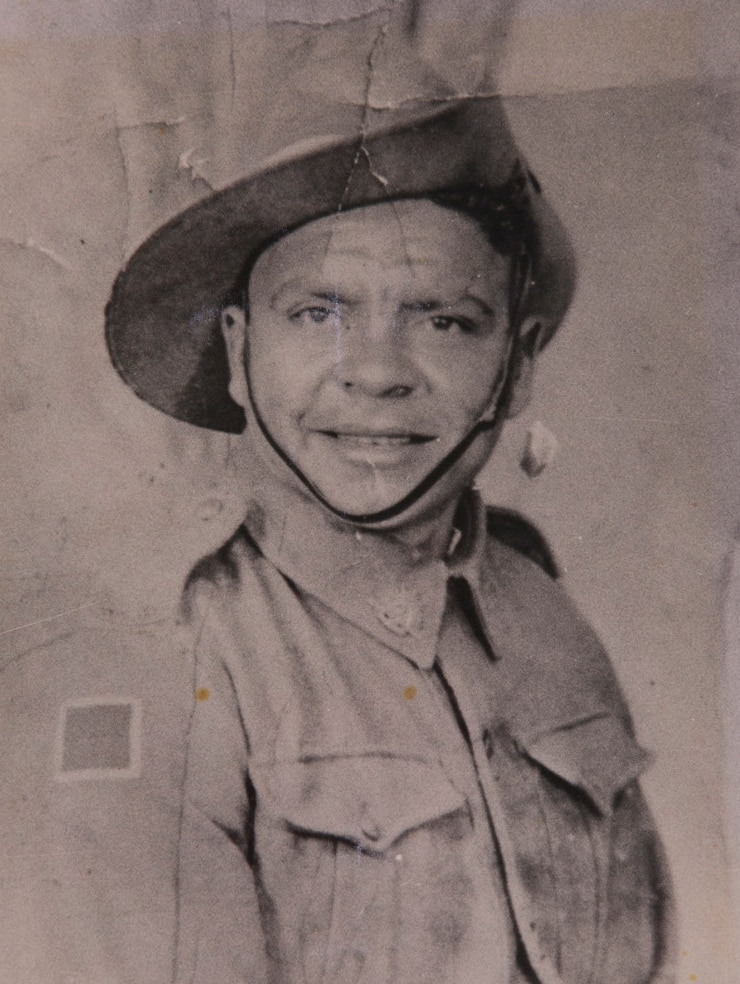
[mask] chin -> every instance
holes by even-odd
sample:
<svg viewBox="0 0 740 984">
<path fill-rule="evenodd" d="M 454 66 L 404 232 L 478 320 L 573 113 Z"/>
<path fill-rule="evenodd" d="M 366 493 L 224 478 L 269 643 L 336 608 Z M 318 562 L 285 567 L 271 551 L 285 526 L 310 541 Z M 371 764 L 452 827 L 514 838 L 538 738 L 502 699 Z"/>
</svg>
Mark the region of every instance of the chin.
<svg viewBox="0 0 740 984">
<path fill-rule="evenodd" d="M 378 513 L 394 506 L 408 494 L 409 489 L 403 489 L 381 495 L 374 495 L 369 491 L 353 493 L 345 487 L 334 488 L 317 485 L 318 490 L 328 503 L 337 511 L 351 515 L 362 515 Z"/>
<path fill-rule="evenodd" d="M 394 469 L 378 469 L 370 476 L 366 469 L 362 475 L 357 475 L 356 466 L 337 461 L 327 462 L 310 462 L 304 473 L 332 508 L 349 516 L 372 515 L 394 507 L 417 489 L 441 459 L 436 456 L 434 460 L 424 462 L 424 467 L 400 473 Z M 448 513 L 458 502 L 462 494 L 471 487 L 477 475 L 490 456 L 495 439 L 476 442 L 450 470 L 439 478 L 426 493 L 397 515 L 383 521 L 357 525 L 379 530 L 397 530 L 419 523 L 427 523 Z M 319 479 L 318 474 L 331 477 L 328 481 Z"/>
<path fill-rule="evenodd" d="M 448 486 L 446 481 L 444 489 L 438 483 L 419 499 L 415 501 L 400 513 L 378 522 L 357 522 L 352 525 L 379 531 L 393 531 L 411 527 L 417 524 L 426 524 L 438 517 L 442 517 L 459 498 L 470 482 L 452 483 Z M 323 487 L 316 485 L 319 491 L 331 508 L 350 517 L 355 516 L 371 515 L 393 508 L 416 488 L 416 484 L 411 486 L 404 485 L 392 490 L 385 490 L 383 496 L 372 496 L 367 490 L 353 494 L 349 493 L 347 487 Z"/>
</svg>

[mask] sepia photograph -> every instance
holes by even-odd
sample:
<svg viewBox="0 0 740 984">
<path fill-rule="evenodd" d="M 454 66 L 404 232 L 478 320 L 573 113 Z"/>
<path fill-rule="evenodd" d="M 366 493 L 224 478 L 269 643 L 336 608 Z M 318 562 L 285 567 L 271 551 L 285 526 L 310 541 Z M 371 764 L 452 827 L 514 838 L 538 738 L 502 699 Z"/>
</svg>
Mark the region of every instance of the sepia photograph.
<svg viewBox="0 0 740 984">
<path fill-rule="evenodd" d="M 740 9 L 733 0 L 218 0 L 36 0 L 0 3 L 0 410 L 0 790 L 0 984 L 738 984 L 740 961 Z"/>
</svg>

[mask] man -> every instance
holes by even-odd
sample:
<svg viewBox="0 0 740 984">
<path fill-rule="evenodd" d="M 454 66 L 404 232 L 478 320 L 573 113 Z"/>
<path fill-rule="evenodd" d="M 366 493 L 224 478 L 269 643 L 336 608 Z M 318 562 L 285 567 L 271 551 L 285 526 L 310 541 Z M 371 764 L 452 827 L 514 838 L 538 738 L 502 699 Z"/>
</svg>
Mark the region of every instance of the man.
<svg viewBox="0 0 740 984">
<path fill-rule="evenodd" d="M 484 507 L 473 486 L 506 420 L 527 405 L 537 353 L 552 337 L 568 307 L 574 280 L 572 253 L 564 231 L 519 156 L 497 99 L 413 103 L 361 129 L 288 151 L 282 160 L 195 205 L 144 243 L 118 278 L 108 310 L 107 335 L 113 362 L 138 395 L 176 417 L 225 431 L 246 430 L 242 448 L 250 463 L 249 504 L 243 528 L 192 573 L 183 599 L 196 657 L 178 859 L 177 979 L 190 981 L 516 984 L 656 984 L 670 980 L 670 900 L 660 845 L 636 783 L 645 763 L 604 651 L 559 586 L 551 556 L 537 532 L 516 516 Z"/>
</svg>

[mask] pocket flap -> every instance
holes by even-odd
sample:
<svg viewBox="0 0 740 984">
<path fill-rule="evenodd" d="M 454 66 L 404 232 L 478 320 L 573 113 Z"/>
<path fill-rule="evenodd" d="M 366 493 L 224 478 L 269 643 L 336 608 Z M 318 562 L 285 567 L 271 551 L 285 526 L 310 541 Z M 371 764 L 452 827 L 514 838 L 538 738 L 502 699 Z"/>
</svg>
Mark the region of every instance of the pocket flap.
<svg viewBox="0 0 740 984">
<path fill-rule="evenodd" d="M 284 820 L 296 830 L 342 839 L 356 844 L 369 852 L 382 853 L 405 833 L 461 809 L 466 804 L 463 795 L 456 790 L 439 768 L 423 761 L 379 754 L 319 757 L 298 761 L 253 767 L 251 771 L 258 798 L 263 808 Z"/>
<path fill-rule="evenodd" d="M 615 795 L 641 774 L 651 761 L 651 755 L 640 747 L 622 722 L 609 712 L 586 718 L 529 739 L 519 739 L 526 753 L 547 770 L 586 793 L 601 813 L 608 814 L 612 811 Z"/>
</svg>

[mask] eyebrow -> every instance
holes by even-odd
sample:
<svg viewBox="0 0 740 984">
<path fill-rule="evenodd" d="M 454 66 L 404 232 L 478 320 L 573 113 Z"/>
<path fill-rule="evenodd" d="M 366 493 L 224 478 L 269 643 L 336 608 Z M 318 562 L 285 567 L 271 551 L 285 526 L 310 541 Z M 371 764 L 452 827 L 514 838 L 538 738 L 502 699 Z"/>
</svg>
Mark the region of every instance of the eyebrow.
<svg viewBox="0 0 740 984">
<path fill-rule="evenodd" d="M 429 312 L 437 310 L 448 310 L 456 304 L 464 300 L 468 300 L 474 303 L 486 317 L 494 317 L 496 312 L 488 303 L 478 296 L 465 291 L 452 302 L 447 302 L 433 298 L 420 300 L 415 302 L 405 303 L 401 305 L 401 309 L 405 311 Z"/>
<path fill-rule="evenodd" d="M 297 290 L 302 298 L 313 299 L 334 305 L 352 307 L 357 305 L 358 301 L 350 296 L 335 289 L 319 287 L 315 289 L 305 290 L 305 286 L 298 280 L 291 280 L 281 285 L 270 297 L 269 305 L 273 310 L 278 305 L 281 298 L 292 290 Z M 484 316 L 491 318 L 496 317 L 496 311 L 485 300 L 465 289 L 461 294 L 457 295 L 453 301 L 445 301 L 439 298 L 422 298 L 416 301 L 402 303 L 399 308 L 403 311 L 418 312 L 426 312 L 448 310 L 456 304 L 462 301 L 470 301 L 478 308 Z"/>
<path fill-rule="evenodd" d="M 282 285 L 270 296 L 269 305 L 273 310 L 284 295 L 292 290 L 297 290 L 302 297 L 323 301 L 335 305 L 353 306 L 357 303 L 354 299 L 334 289 L 310 289 L 306 292 L 303 285 L 298 281 L 293 280 Z"/>
</svg>

